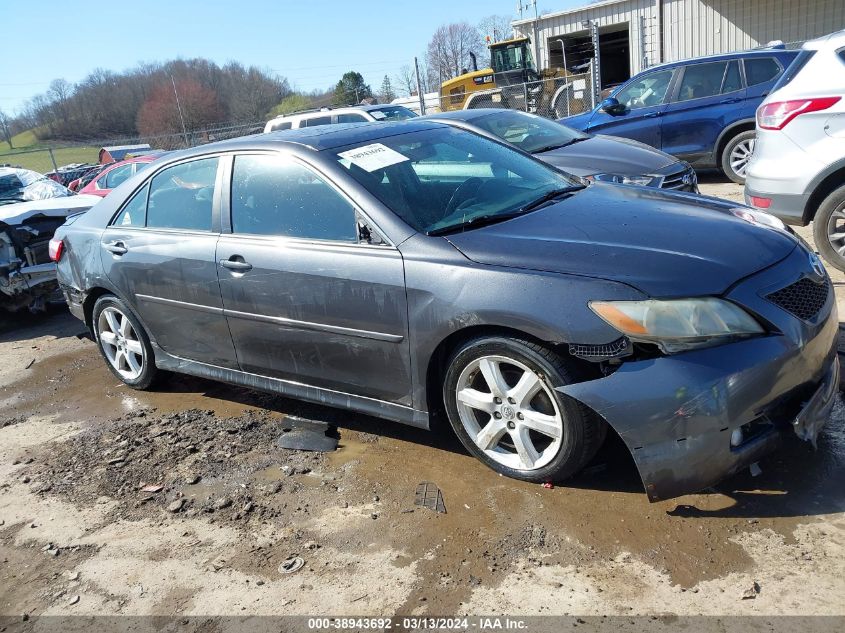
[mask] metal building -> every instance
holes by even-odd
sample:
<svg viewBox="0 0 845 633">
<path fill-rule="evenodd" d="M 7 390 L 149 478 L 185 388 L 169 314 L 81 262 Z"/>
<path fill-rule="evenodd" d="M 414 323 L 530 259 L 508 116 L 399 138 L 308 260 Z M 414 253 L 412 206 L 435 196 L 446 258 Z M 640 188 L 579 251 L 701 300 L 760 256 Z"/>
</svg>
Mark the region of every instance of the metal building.
<svg viewBox="0 0 845 633">
<path fill-rule="evenodd" d="M 531 37 L 538 68 L 566 68 L 572 71 L 585 70 L 587 62 L 595 55 L 590 29 L 597 26 L 601 81 L 602 88 L 620 83 L 648 67 L 659 63 L 762 46 L 777 39 L 792 47 L 806 40 L 845 28 L 845 0 L 603 0 L 583 7 L 517 20 L 513 24 L 516 33 Z"/>
</svg>

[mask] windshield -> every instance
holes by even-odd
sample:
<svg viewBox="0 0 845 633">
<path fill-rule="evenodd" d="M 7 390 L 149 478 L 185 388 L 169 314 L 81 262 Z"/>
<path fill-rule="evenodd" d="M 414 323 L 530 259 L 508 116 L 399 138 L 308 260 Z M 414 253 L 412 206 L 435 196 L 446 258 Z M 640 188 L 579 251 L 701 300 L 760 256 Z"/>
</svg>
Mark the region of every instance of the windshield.
<svg viewBox="0 0 845 633">
<path fill-rule="evenodd" d="M 491 66 L 495 72 L 504 72 L 514 70 L 521 70 L 527 68 L 533 68 L 533 63 L 530 50 L 525 42 L 520 42 L 514 44 L 493 48 L 491 52 Z"/>
<path fill-rule="evenodd" d="M 403 106 L 397 106 L 386 106 L 382 108 L 374 109 L 369 111 L 370 115 L 380 121 L 399 121 L 417 117 L 417 113 Z"/>
<path fill-rule="evenodd" d="M 498 143 L 467 131 L 444 127 L 388 137 L 366 145 L 343 147 L 336 155 L 339 162 L 351 176 L 413 228 L 424 233 L 441 232 L 450 227 L 469 225 L 474 219 L 484 218 L 486 223 L 497 218 L 506 219 L 551 192 L 579 186 L 578 182 L 536 160 Z"/>
<path fill-rule="evenodd" d="M 530 153 L 547 151 L 568 145 L 579 140 L 589 138 L 587 135 L 544 118 L 517 111 L 501 110 L 503 111 L 472 119 L 470 123 L 523 150 Z"/>
<path fill-rule="evenodd" d="M 72 194 L 67 188 L 39 173 L 24 169 L 2 169 L 0 173 L 0 204 L 6 204 L 68 196 Z"/>
</svg>

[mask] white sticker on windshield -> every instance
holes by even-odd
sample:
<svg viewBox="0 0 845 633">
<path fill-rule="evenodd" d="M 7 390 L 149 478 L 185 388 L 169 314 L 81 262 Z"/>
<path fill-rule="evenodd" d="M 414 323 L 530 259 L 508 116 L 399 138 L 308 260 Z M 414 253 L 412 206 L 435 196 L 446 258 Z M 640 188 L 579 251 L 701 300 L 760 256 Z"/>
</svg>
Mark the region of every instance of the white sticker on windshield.
<svg viewBox="0 0 845 633">
<path fill-rule="evenodd" d="M 339 153 L 338 156 L 349 161 L 368 172 L 372 172 L 385 167 L 409 160 L 407 157 L 379 143 L 375 143 L 344 152 Z"/>
<path fill-rule="evenodd" d="M 372 110 L 374 111 L 370 111 L 370 115 L 374 118 L 378 120 L 380 120 L 386 118 L 386 114 L 384 112 L 376 110 Z"/>
</svg>

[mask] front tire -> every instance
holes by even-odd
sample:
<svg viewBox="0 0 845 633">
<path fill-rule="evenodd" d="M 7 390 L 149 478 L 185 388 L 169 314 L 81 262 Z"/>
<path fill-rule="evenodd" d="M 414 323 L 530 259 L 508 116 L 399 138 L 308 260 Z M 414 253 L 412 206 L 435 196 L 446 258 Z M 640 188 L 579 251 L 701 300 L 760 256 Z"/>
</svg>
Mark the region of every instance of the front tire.
<svg viewBox="0 0 845 633">
<path fill-rule="evenodd" d="M 509 477 L 537 483 L 560 481 L 576 473 L 595 455 L 606 434 L 606 423 L 583 405 L 555 391 L 554 387 L 574 382 L 575 373 L 561 358 L 543 346 L 523 340 L 500 337 L 484 337 L 468 342 L 453 357 L 444 379 L 444 401 L 451 426 L 468 451 L 494 470 Z"/>
<path fill-rule="evenodd" d="M 96 301 L 92 315 L 93 329 L 99 350 L 111 372 L 125 384 L 135 389 L 144 390 L 152 385 L 157 373 L 153 352 L 149 338 L 135 315 L 121 299 L 111 295 L 104 295 Z"/>
<path fill-rule="evenodd" d="M 819 206 L 813 221 L 813 234 L 816 247 L 826 262 L 833 266 L 841 271 L 845 271 L 845 185 L 830 193 Z"/>
<path fill-rule="evenodd" d="M 731 139 L 725 146 L 722 152 L 721 159 L 721 168 L 723 172 L 729 179 L 738 184 L 744 185 L 746 177 L 746 173 L 747 167 L 753 153 L 756 140 L 756 133 L 753 129 L 738 134 Z"/>
</svg>

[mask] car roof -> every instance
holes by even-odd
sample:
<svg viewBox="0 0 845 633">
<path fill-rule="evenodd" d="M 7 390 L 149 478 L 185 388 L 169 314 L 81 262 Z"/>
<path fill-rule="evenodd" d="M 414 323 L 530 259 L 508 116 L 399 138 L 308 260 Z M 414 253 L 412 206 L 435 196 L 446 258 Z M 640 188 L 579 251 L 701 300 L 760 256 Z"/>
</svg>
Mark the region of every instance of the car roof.
<svg viewBox="0 0 845 633">
<path fill-rule="evenodd" d="M 324 116 L 330 116 L 331 114 L 355 112 L 363 111 L 368 112 L 385 108 L 406 107 L 401 104 L 375 104 L 365 105 L 360 105 L 336 107 L 331 107 L 294 112 L 288 114 L 275 116 L 271 121 L 286 120 Z"/>
<path fill-rule="evenodd" d="M 478 109 L 458 110 L 428 114 L 421 118 L 425 120 L 457 120 L 469 122 L 474 120 L 491 114 L 505 112 L 514 112 L 515 110 L 500 108 L 476 108 Z"/>
<path fill-rule="evenodd" d="M 261 149 L 271 149 L 286 145 L 298 145 L 318 151 L 322 151 L 344 146 L 377 141 L 382 138 L 431 129 L 442 128 L 443 124 L 432 121 L 424 121 L 418 117 L 403 121 L 379 123 L 368 122 L 328 125 L 262 133 L 225 140 L 180 151 L 167 156 L 167 159 L 178 159 L 222 150 L 229 151 Z"/>
<path fill-rule="evenodd" d="M 764 48 L 750 50 L 730 52 L 679 60 L 651 66 L 646 70 L 641 72 L 650 72 L 659 69 L 667 69 L 699 62 L 706 62 L 758 57 L 766 57 L 793 56 L 797 55 L 800 51 L 799 49 L 792 49 L 788 50 L 780 48 Z"/>
</svg>

